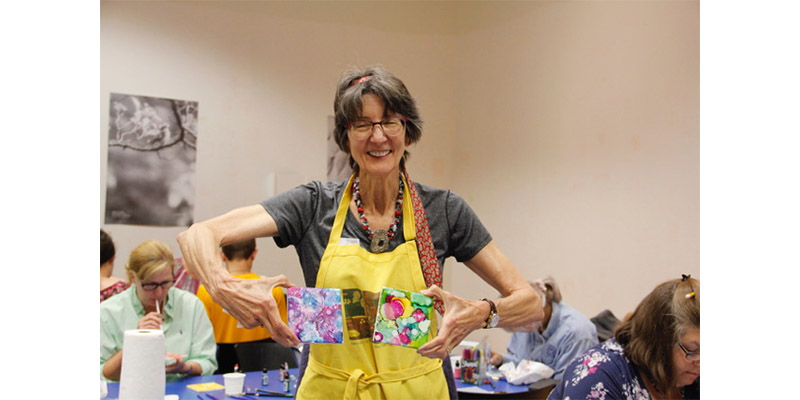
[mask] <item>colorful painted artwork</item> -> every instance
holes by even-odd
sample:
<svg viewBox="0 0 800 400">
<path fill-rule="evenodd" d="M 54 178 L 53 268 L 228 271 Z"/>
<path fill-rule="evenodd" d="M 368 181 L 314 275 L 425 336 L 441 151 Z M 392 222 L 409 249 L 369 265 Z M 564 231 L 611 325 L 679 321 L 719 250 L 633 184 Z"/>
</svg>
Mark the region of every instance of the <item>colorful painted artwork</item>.
<svg viewBox="0 0 800 400">
<path fill-rule="evenodd" d="M 415 348 L 419 348 L 430 340 L 430 333 L 433 299 L 420 293 L 410 292 L 388 288 L 383 288 L 379 299 L 378 308 L 373 336 L 373 342 L 382 343 Z"/>
<path fill-rule="evenodd" d="M 323 288 L 290 287 L 286 290 L 289 327 L 303 343 L 343 343 L 342 298 L 341 289 Z"/>
<path fill-rule="evenodd" d="M 344 307 L 345 324 L 348 337 L 351 341 L 360 340 L 370 340 L 373 333 L 377 311 L 379 293 L 364 291 L 357 289 L 342 289 L 342 299 Z"/>
</svg>

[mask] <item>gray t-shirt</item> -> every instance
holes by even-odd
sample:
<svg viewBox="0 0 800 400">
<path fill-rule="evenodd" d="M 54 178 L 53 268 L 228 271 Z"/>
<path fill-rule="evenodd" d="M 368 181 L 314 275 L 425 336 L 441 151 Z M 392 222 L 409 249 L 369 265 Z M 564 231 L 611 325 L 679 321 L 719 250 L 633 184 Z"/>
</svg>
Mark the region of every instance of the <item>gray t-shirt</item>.
<svg viewBox="0 0 800 400">
<path fill-rule="evenodd" d="M 265 200 L 261 204 L 276 222 L 280 234 L 273 239 L 281 249 L 294 244 L 302 267 L 307 287 L 315 287 L 320 262 L 328 242 L 332 227 L 347 181 L 323 183 L 314 181 Z M 433 188 L 414 182 L 424 206 L 442 277 L 444 260 L 451 255 L 461 262 L 470 260 L 493 239 L 477 216 L 462 198 L 451 191 Z M 356 238 L 364 249 L 369 249 L 370 239 L 354 215 L 348 211 L 341 238 Z M 456 387 L 449 357 L 442 364 L 451 399 L 458 399 Z M 390 251 L 406 241 L 402 231 L 403 219 L 401 215 L 396 233 L 388 245 Z M 309 356 L 309 347 L 305 346 L 302 354 L 298 384 L 302 379 Z"/>
<path fill-rule="evenodd" d="M 324 183 L 314 181 L 265 200 L 261 204 L 277 223 L 279 234 L 273 239 L 281 249 L 293 244 L 296 248 L 304 274 L 306 286 L 314 288 L 321 258 L 328 242 L 332 227 L 346 181 Z M 451 191 L 433 188 L 414 182 L 425 208 L 438 262 L 441 269 L 446 258 L 452 256 L 459 262 L 469 261 L 492 240 L 491 236 L 477 216 L 462 198 Z M 357 238 L 363 248 L 369 249 L 370 238 L 352 213 L 348 212 L 341 238 Z M 405 236 L 402 231 L 403 221 L 402 215 L 396 232 L 389 245 L 390 251 L 405 241 Z"/>
</svg>

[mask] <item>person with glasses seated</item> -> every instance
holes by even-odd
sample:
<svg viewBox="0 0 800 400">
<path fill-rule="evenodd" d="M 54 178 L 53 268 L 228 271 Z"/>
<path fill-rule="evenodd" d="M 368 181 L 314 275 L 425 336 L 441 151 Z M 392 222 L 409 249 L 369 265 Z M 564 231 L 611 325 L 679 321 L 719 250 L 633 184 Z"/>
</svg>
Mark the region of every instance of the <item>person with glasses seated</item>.
<svg viewBox="0 0 800 400">
<path fill-rule="evenodd" d="M 136 329 L 163 329 L 165 338 L 166 356 L 175 360 L 164 368 L 168 379 L 199 375 L 210 375 L 218 368 L 215 357 L 216 345 L 212 327 L 203 305 L 195 295 L 173 287 L 175 263 L 172 253 L 167 245 L 159 241 L 149 240 L 139 245 L 131 252 L 126 270 L 133 285 L 128 289 L 100 304 L 100 370 L 102 379 L 119 381 L 121 372 L 124 331 Z"/>
<path fill-rule="evenodd" d="M 699 399 L 700 351 L 700 282 L 684 274 L 682 279 L 671 280 L 658 285 L 617 328 L 614 337 L 588 350 L 568 365 L 561 381 L 549 395 L 548 400 L 557 399 Z"/>
</svg>

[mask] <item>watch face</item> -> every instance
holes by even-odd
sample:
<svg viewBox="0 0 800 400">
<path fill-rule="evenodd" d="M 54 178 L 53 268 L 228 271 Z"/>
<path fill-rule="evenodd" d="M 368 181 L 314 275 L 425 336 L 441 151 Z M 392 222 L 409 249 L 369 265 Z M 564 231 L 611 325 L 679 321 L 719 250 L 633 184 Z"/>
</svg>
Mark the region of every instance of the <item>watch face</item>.
<svg viewBox="0 0 800 400">
<path fill-rule="evenodd" d="M 499 322 L 499 315 L 495 314 L 496 315 L 493 315 L 491 320 L 490 327 L 496 327 Z"/>
</svg>

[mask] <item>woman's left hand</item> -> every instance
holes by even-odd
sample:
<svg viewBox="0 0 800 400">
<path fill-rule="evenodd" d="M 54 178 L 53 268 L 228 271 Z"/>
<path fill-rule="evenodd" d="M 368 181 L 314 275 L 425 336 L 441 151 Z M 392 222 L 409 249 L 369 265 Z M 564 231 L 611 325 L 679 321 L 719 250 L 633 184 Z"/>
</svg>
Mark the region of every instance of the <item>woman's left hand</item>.
<svg viewBox="0 0 800 400">
<path fill-rule="evenodd" d="M 174 374 L 176 373 L 181 374 L 185 374 L 191 372 L 191 368 L 183 361 L 183 357 L 179 354 L 167 353 L 167 356 L 172 358 L 176 360 L 176 362 L 172 364 L 165 367 L 165 372 L 168 374 Z"/>
<path fill-rule="evenodd" d="M 461 298 L 433 284 L 430 288 L 421 291 L 422 294 L 442 300 L 446 311 L 438 330 L 438 336 L 418 349 L 419 354 L 426 357 L 443 359 L 473 331 L 483 327 L 489 314 L 489 304 L 483 301 L 473 301 Z"/>
</svg>

